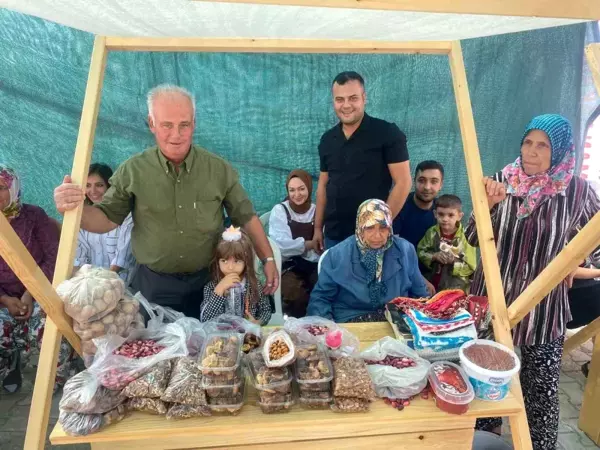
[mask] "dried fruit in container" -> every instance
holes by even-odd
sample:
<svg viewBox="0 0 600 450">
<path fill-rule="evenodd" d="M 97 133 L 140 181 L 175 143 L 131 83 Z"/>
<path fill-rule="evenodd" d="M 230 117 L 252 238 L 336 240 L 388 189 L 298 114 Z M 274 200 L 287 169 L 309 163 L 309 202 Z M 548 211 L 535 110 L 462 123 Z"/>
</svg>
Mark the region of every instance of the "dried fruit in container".
<svg viewBox="0 0 600 450">
<path fill-rule="evenodd" d="M 443 361 L 433 363 L 430 368 L 428 377 L 431 388 L 435 396 L 435 401 L 438 408 L 451 414 L 463 414 L 468 411 L 469 405 L 474 398 L 474 391 L 463 370 L 457 365 L 450 362 Z"/>
<path fill-rule="evenodd" d="M 226 372 L 235 373 L 239 366 L 241 361 L 241 335 L 234 333 L 213 333 L 208 336 L 203 346 L 200 358 L 199 365 L 203 375 L 208 376 L 215 375 L 220 375 Z"/>
</svg>

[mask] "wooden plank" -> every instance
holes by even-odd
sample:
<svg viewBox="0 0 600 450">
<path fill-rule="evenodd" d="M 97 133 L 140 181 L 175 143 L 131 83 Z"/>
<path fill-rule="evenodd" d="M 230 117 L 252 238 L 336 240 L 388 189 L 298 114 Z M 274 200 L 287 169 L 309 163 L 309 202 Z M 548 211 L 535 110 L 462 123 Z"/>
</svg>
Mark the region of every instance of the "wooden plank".
<svg viewBox="0 0 600 450">
<path fill-rule="evenodd" d="M 517 325 L 545 296 L 568 276 L 571 272 L 577 268 L 586 257 L 600 245 L 600 213 L 597 213 L 575 237 L 552 261 L 520 295 L 508 308 L 508 312 L 511 328 Z"/>
<path fill-rule="evenodd" d="M 483 184 L 483 174 L 467 80 L 460 42 L 453 42 L 452 52 L 449 57 L 460 126 L 471 195 L 477 230 L 483 268 L 485 276 L 487 291 L 492 317 L 495 337 L 497 341 L 512 349 L 513 345 L 510 329 L 499 265 L 486 193 Z M 532 447 L 524 405 L 521 413 L 510 418 L 510 422 L 514 445 L 516 449 L 531 449 Z M 519 401 L 523 402 L 519 379 L 516 375 L 513 379 L 511 390 Z"/>
<path fill-rule="evenodd" d="M 106 37 L 106 44 L 109 50 L 129 51 L 178 52 L 225 52 L 248 53 L 353 53 L 380 54 L 448 54 L 452 44 L 448 41 L 426 41 L 404 42 L 341 40 L 280 39 L 211 38 L 170 38 Z"/>
<path fill-rule="evenodd" d="M 599 96 L 600 94 L 600 43 L 594 43 L 587 46 L 585 50 L 586 57 L 591 71 L 594 83 Z"/>
<path fill-rule="evenodd" d="M 580 429 L 586 433 L 597 445 L 600 445 L 600 339 L 597 338 L 595 342 L 588 376 L 584 392 L 583 401 L 578 424 Z"/>
<path fill-rule="evenodd" d="M 402 442 L 401 448 L 405 450 L 422 449 L 437 449 L 470 450 L 474 432 L 473 428 L 429 432 L 383 435 L 334 439 L 303 440 L 294 442 L 278 443 L 263 443 L 256 445 L 228 446 L 226 450 L 278 450 L 283 447 L 287 450 L 305 450 L 309 448 L 325 448 L 329 450 L 361 449 L 366 450 L 387 450 L 398 446 L 398 442 Z M 145 441 L 123 442 L 119 443 L 119 450 L 137 450 L 142 447 L 146 450 L 179 449 L 198 448 L 198 438 L 190 438 L 174 439 L 166 437 L 161 440 L 149 442 Z M 106 443 L 94 443 L 91 450 L 115 450 L 114 444 Z"/>
<path fill-rule="evenodd" d="M 24 450 L 44 449 L 54 383 L 58 353 L 61 340 L 61 336 L 52 320 L 47 319 L 30 411 Z M 71 176 L 73 181 L 83 186 L 87 178 L 99 108 L 107 54 L 104 37 L 99 36 L 95 39 L 90 66 L 72 172 Z M 53 281 L 54 287 L 71 276 L 81 215 L 83 207 L 81 206 L 75 210 L 66 213 L 63 222 L 55 272 Z"/>
<path fill-rule="evenodd" d="M 600 333 L 600 316 L 592 322 L 567 339 L 564 345 L 563 355 L 567 354 L 574 349 L 577 348 L 587 341 Z"/>
<path fill-rule="evenodd" d="M 291 6 L 320 7 L 377 10 L 404 11 L 439 13 L 495 15 L 577 19 L 600 20 L 600 3 L 596 0 L 574 0 L 567 2 L 563 0 L 488 0 L 484 1 L 478 0 L 196 0 L 200 1 L 213 1 L 225 3 L 242 3 Z"/>
<path fill-rule="evenodd" d="M 63 302 L 54 290 L 52 286 L 6 218 L 0 213 L 0 255 L 46 313 L 56 324 L 59 329 L 77 351 L 81 352 L 81 343 L 79 338 L 72 328 L 72 320 L 64 311 Z"/>
</svg>

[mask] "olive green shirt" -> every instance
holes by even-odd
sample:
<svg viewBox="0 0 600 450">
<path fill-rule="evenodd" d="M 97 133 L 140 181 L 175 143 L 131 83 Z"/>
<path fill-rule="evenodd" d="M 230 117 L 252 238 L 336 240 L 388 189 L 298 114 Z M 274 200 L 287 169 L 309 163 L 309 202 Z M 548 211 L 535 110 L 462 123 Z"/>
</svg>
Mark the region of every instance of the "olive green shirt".
<svg viewBox="0 0 600 450">
<path fill-rule="evenodd" d="M 98 206 L 113 223 L 121 224 L 129 213 L 133 211 L 132 250 L 138 263 L 146 265 L 152 270 L 165 273 L 185 273 L 198 271 L 209 266 L 215 247 L 224 226 L 223 206 L 234 224 L 240 226 L 246 224 L 255 214 L 253 206 L 242 186 L 234 169 L 223 159 L 197 146 L 193 146 L 177 172 L 156 146 L 132 157 L 120 165 L 110 180 L 111 186 Z"/>
</svg>

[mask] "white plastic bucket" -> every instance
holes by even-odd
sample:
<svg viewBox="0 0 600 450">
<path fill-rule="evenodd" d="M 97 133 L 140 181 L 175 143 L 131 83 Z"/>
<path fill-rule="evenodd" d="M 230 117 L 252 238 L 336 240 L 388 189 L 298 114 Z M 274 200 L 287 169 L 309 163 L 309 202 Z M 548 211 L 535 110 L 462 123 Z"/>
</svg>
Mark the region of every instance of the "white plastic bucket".
<svg viewBox="0 0 600 450">
<path fill-rule="evenodd" d="M 467 342 L 460 347 L 459 354 L 461 365 L 468 377 L 474 389 L 476 398 L 487 401 L 499 401 L 505 398 L 510 388 L 510 382 L 512 378 L 520 369 L 520 361 L 516 354 L 511 350 L 495 341 L 478 339 Z M 464 354 L 464 350 L 475 344 L 486 345 L 495 347 L 504 351 L 512 356 L 515 362 L 515 366 L 511 369 L 507 371 L 499 371 L 491 370 L 480 367 L 469 360 Z"/>
</svg>

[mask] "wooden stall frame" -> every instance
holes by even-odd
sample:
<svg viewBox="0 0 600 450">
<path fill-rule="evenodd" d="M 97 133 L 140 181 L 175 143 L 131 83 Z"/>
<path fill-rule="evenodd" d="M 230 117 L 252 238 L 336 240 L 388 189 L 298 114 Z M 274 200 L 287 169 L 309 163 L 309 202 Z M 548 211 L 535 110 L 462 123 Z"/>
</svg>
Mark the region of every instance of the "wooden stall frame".
<svg viewBox="0 0 600 450">
<path fill-rule="evenodd" d="M 483 176 L 468 86 L 460 42 L 443 41 L 439 42 L 387 42 L 383 41 L 256 39 L 147 38 L 98 37 L 95 40 L 82 114 L 72 173 L 73 182 L 83 185 L 91 156 L 107 54 L 110 50 L 133 51 L 187 51 L 282 53 L 396 53 L 449 55 L 449 59 L 468 174 L 484 269 L 487 281 L 495 333 L 498 341 L 512 348 L 512 341 L 493 235 L 490 215 L 483 183 Z M 40 449 L 44 447 L 58 348 L 62 334 L 68 334 L 70 330 L 56 313 L 55 308 L 49 308 L 50 315 L 42 349 L 25 442 L 25 449 Z M 54 286 L 70 276 L 77 234 L 82 212 L 82 206 L 65 214 L 54 281 Z M 511 390 L 520 404 L 520 411 L 510 417 L 515 449 L 532 449 L 519 380 L 515 377 Z M 2 246 L 0 250 L 3 256 L 8 251 Z M 18 267 L 22 257 L 14 258 Z M 44 308 L 54 306 L 40 302 Z M 57 321 L 58 329 L 52 320 Z"/>
<path fill-rule="evenodd" d="M 398 11 L 407 11 L 437 13 L 472 14 L 510 16 L 517 16 L 598 20 L 600 16 L 600 4 L 595 0 L 574 0 L 567 2 L 563 0 L 549 0 L 545 1 L 533 0 L 433 0 L 426 1 L 418 0 L 197 0 L 201 1 L 215 1 L 225 3 L 248 3 L 252 4 L 339 8 Z"/>
</svg>

